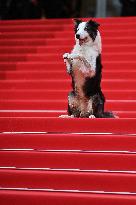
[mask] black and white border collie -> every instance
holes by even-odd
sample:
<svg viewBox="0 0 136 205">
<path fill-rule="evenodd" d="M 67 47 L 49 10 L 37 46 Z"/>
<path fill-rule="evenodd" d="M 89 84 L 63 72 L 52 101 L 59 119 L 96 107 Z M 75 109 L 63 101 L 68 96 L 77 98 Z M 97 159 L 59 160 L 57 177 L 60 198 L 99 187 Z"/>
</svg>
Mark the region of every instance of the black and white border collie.
<svg viewBox="0 0 136 205">
<path fill-rule="evenodd" d="M 101 57 L 101 38 L 100 33 L 98 30 L 99 24 L 92 20 L 87 21 L 89 22 L 84 22 L 78 19 L 74 19 L 75 39 L 76 43 L 71 53 L 66 53 L 63 55 L 64 61 L 66 64 L 67 72 L 71 75 L 72 79 L 72 86 L 73 90 L 69 93 L 68 98 L 68 116 L 60 116 L 63 117 L 67 117 L 88 118 L 115 118 L 114 114 L 110 112 L 105 112 L 104 109 L 105 98 L 102 92 L 101 87 L 102 70 Z"/>
</svg>

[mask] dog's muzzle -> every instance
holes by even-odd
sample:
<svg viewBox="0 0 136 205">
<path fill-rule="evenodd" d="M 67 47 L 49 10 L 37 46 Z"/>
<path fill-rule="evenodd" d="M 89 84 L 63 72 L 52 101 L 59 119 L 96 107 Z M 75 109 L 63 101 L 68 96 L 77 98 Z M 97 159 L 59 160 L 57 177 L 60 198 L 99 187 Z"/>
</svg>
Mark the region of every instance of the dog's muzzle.
<svg viewBox="0 0 136 205">
<path fill-rule="evenodd" d="M 85 43 L 87 42 L 87 37 L 83 39 L 77 39 L 79 40 L 79 44 L 80 46 Z"/>
<path fill-rule="evenodd" d="M 80 35 L 78 34 L 76 34 L 76 38 L 79 39 L 80 39 Z"/>
</svg>

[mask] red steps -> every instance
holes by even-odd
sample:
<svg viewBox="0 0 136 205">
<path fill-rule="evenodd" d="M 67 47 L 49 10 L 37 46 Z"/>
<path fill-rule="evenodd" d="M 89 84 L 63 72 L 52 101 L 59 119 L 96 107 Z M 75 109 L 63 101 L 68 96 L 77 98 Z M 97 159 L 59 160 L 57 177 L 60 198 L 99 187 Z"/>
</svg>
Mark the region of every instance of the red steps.
<svg viewBox="0 0 136 205">
<path fill-rule="evenodd" d="M 1 111 L 0 112 L 0 116 L 3 117 L 59 117 L 61 115 L 65 115 L 67 114 L 67 110 L 3 110 Z M 131 112 L 124 113 L 123 111 L 122 115 L 129 118 L 135 118 L 136 114 L 134 111 L 133 115 Z M 118 115 L 121 116 L 121 114 Z"/>
<path fill-rule="evenodd" d="M 64 27 L 63 26 L 62 24 L 58 25 L 52 24 L 54 25 L 49 25 L 45 24 L 41 25 L 37 24 L 39 25 L 30 25 L 32 24 L 27 25 L 23 24 L 25 25 L 12 25 L 12 24 L 9 26 L 5 26 L 1 25 L 0 28 L 0 32 L 3 32 L 1 33 L 6 32 L 25 32 L 32 31 L 30 32 L 35 31 L 53 31 L 51 32 L 58 31 L 62 31 Z"/>
<path fill-rule="evenodd" d="M 135 36 L 136 32 L 135 26 L 136 22 L 135 16 L 128 18 L 115 18 L 97 19 L 102 24 L 100 29 L 103 40 L 103 53 L 102 57 L 103 65 L 103 76 L 102 85 L 104 93 L 107 99 L 106 108 L 110 110 L 115 111 L 120 118 L 114 119 L 68 119 L 58 118 L 59 115 L 66 114 L 67 104 L 67 93 L 71 90 L 70 83 L 70 78 L 66 73 L 64 62 L 63 64 L 62 54 L 71 50 L 74 44 L 73 31 L 73 25 L 71 19 L 59 20 L 38 20 L 4 21 L 0 22 L 0 87 L 0 132 L 4 132 L 0 136 L 0 196 L 2 205 L 10 204 L 16 202 L 18 204 L 33 204 L 66 205 L 75 204 L 115 205 L 126 204 L 124 205 L 136 204 L 136 194 L 135 186 L 136 168 L 135 163 L 136 157 L 135 153 L 136 113 L 135 80 L 136 74 L 135 70 L 136 40 Z M 27 149 L 21 151 L 13 149 Z"/>
<path fill-rule="evenodd" d="M 25 33 L 21 32 L 5 32 L 4 34 L 4 32 L 0 35 L 0 39 L 4 39 L 2 40 L 9 39 L 16 39 L 27 38 L 31 38 L 29 39 L 34 38 L 52 38 L 56 35 L 52 32 L 47 31 L 45 32 L 23 32 Z"/>
<path fill-rule="evenodd" d="M 47 203 L 48 204 L 54 204 L 54 200 L 55 201 L 55 205 L 61 205 L 65 204 L 66 205 L 73 204 L 80 205 L 85 203 L 86 205 L 90 205 L 90 203 L 94 203 L 96 205 L 100 205 L 100 203 L 106 205 L 120 205 L 121 203 L 127 205 L 135 205 L 136 201 L 136 197 L 132 195 L 131 196 L 127 195 L 115 195 L 111 193 L 111 194 L 100 194 L 78 193 L 73 193 L 69 192 L 63 193 L 55 191 L 50 192 L 30 191 L 14 191 L 10 190 L 4 191 L 3 189 L 0 194 L 1 200 L 1 204 L 4 205 L 5 205 L 5 200 L 8 204 L 12 201 L 17 201 L 15 202 L 21 205 L 22 205 L 25 203 L 27 205 L 32 204 L 34 205 Z"/>
<path fill-rule="evenodd" d="M 10 20 L 2 21 L 0 22 L 1 26 L 5 26 L 5 27 L 9 26 L 18 25 L 16 26 L 20 25 L 18 26 L 23 25 L 45 25 L 43 26 L 50 24 L 48 25 L 54 24 L 52 25 L 57 24 L 58 24 L 58 23 L 63 25 L 65 23 L 69 24 L 70 23 L 71 25 L 71 19 L 41 19 L 39 22 L 39 19 L 32 20 L 30 19 L 24 19 L 22 20 Z M 130 22 L 131 22 L 135 19 L 131 18 L 130 17 Z M 121 21 L 122 21 L 122 19 L 118 20 Z M 114 22 L 114 19 L 113 20 Z"/>
<path fill-rule="evenodd" d="M 1 117 L 0 120 L 0 128 L 1 132 L 52 132 L 63 133 L 68 132 L 73 133 L 78 132 L 84 133 L 88 132 L 89 133 L 121 133 L 119 134 L 127 133 L 134 134 L 136 130 L 135 123 L 136 123 L 136 119 L 123 118 L 111 119 L 94 119 L 90 121 L 90 119 L 72 119 L 58 118 L 52 117 L 54 118 L 46 117 L 27 117 L 29 118 L 21 117 Z M 106 122 L 106 127 L 105 125 Z"/>
<path fill-rule="evenodd" d="M 59 152 L 61 151 L 55 152 L 51 152 L 25 151 L 1 151 L 0 154 L 1 158 L 0 161 L 0 165 L 1 167 L 5 167 L 28 168 L 42 168 L 63 169 L 69 169 L 90 170 L 100 170 L 121 171 L 136 171 L 136 155 L 131 153 L 132 154 L 110 153 L 102 153 L 104 152 L 96 153 L 91 153 L 69 152 Z M 133 161 L 133 163 L 129 162 Z"/>
<path fill-rule="evenodd" d="M 93 190 L 97 191 L 101 190 L 105 190 L 105 192 L 136 192 L 136 177 L 135 175 L 127 174 L 120 174 L 120 175 L 113 173 L 105 174 L 107 173 L 83 173 L 79 172 L 73 173 L 75 172 L 53 171 L 37 171 L 19 170 L 21 171 L 13 170 L 0 170 L 0 179 L 2 187 L 12 187 L 16 188 L 18 187 L 27 188 L 25 187 L 41 189 L 46 187 L 47 189 L 66 190 L 80 190 L 82 191 L 87 190 L 85 191 Z M 120 181 L 120 183 L 117 182 Z"/>
<path fill-rule="evenodd" d="M 78 134 L 71 134 L 73 133 L 65 134 L 41 134 L 35 133 L 23 134 L 19 133 L 17 134 L 10 133 L 6 134 L 1 134 L 0 137 L 0 149 L 24 149 L 45 150 L 45 151 L 52 150 L 56 151 L 59 150 L 68 150 L 95 151 L 114 151 L 122 151 L 135 152 L 136 148 L 136 137 L 133 135 L 126 135 L 128 134 L 120 135 L 118 134 L 114 135 L 106 134 L 108 135 L 94 134 L 87 134 L 85 135 L 80 133 Z"/>
</svg>

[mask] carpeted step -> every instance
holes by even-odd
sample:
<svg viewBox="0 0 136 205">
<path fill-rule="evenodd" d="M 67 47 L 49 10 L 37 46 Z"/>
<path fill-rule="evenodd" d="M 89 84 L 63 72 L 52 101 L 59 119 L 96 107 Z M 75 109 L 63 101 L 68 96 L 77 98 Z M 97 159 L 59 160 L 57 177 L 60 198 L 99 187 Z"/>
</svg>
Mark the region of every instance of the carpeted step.
<svg viewBox="0 0 136 205">
<path fill-rule="evenodd" d="M 32 45 L 34 46 L 47 45 L 47 41 L 46 43 L 47 40 L 45 38 L 43 39 L 39 38 L 41 39 L 37 38 L 39 39 L 35 38 L 37 39 L 25 39 L 21 38 L 23 39 L 8 40 L 7 39 L 3 40 L 0 40 L 0 46 L 32 46 Z"/>
<path fill-rule="evenodd" d="M 116 151 L 123 151 L 127 153 L 136 151 L 136 137 L 133 135 L 123 135 L 115 134 L 117 135 L 111 134 L 113 135 L 107 134 L 108 135 L 92 134 L 61 134 L 54 134 L 26 133 L 22 134 L 20 133 L 16 134 L 10 133 L 6 134 L 0 134 L 0 149 L 24 149 L 45 150 L 70 150 L 75 150 L 90 151 Z"/>
<path fill-rule="evenodd" d="M 112 192 L 130 192 L 135 193 L 136 191 L 136 178 L 135 174 L 123 174 L 107 173 L 109 174 L 103 173 L 90 173 L 76 172 L 54 171 L 40 171 L 12 170 L 0 170 L 0 181 L 1 187 L 5 187 L 6 188 L 10 187 L 19 188 L 17 187 L 25 188 L 29 187 L 30 189 L 36 188 L 42 189 L 67 190 L 72 190 L 89 191 L 93 190 L 97 191 Z M 120 183 L 117 182 L 120 181 Z"/>
<path fill-rule="evenodd" d="M 0 110 L 0 116 L 3 117 L 58 117 L 62 115 L 67 115 L 67 110 L 30 110 L 26 109 L 28 110 Z M 123 112 L 122 115 L 128 118 L 135 118 L 136 114 L 136 112 L 133 111 L 133 115 L 132 116 L 132 112 L 126 112 L 128 113 L 124 112 L 126 113 Z M 119 112 L 119 116 L 117 111 L 116 114 L 120 117 L 121 114 Z"/>
<path fill-rule="evenodd" d="M 3 20 L 0 22 L 1 26 L 6 26 L 4 27 L 10 26 L 17 25 L 15 26 L 26 25 L 53 25 L 51 24 L 55 25 L 58 24 L 58 23 L 63 25 L 64 24 L 71 24 L 71 19 L 39 19 L 41 20 L 37 19 L 23 19 L 19 20 Z M 132 18 L 131 17 L 130 22 L 132 22 L 135 20 Z M 123 22 L 121 21 L 125 22 L 121 19 L 120 18 L 119 22 Z M 113 19 L 112 21 L 114 21 Z"/>
<path fill-rule="evenodd" d="M 6 32 L 25 32 L 32 31 L 30 32 L 45 31 L 53 31 L 51 32 L 58 31 L 63 31 L 63 27 L 64 28 L 62 25 L 56 24 L 48 25 L 44 24 L 42 25 L 17 25 L 5 26 L 1 25 L 0 27 L 0 31 L 1 33 Z"/>
<path fill-rule="evenodd" d="M 37 117 L 31 117 L 27 118 L 23 117 L 11 117 L 5 118 L 7 117 L 1 117 L 0 120 L 0 131 L 3 132 L 46 132 L 69 133 L 67 132 L 74 133 L 87 133 L 112 133 L 123 134 L 127 133 L 134 134 L 136 130 L 136 125 L 135 127 L 136 119 L 132 119 L 126 118 L 122 119 L 118 118 L 114 119 L 81 119 L 83 118 L 77 119 L 79 118 L 71 119 L 60 118 Z"/>
<path fill-rule="evenodd" d="M 134 154 L 108 153 L 90 153 L 68 152 L 59 152 L 61 151 L 56 152 L 52 152 L 40 151 L 42 152 L 34 151 L 0 151 L 0 167 L 4 167 L 29 168 L 43 168 L 64 169 L 69 169 L 90 170 L 99 170 L 120 171 L 136 171 L 136 155 Z M 129 162 L 133 161 L 133 163 Z"/>
<path fill-rule="evenodd" d="M 54 205 L 54 201 L 56 205 L 66 205 L 73 204 L 80 205 L 85 203 L 86 205 L 90 205 L 90 203 L 92 203 L 96 205 L 116 205 L 124 204 L 127 205 L 135 205 L 136 201 L 136 199 L 135 195 L 123 195 L 123 193 L 119 195 L 118 194 L 106 193 L 79 193 L 77 190 L 77 193 L 58 191 L 54 192 L 50 190 L 50 192 L 44 191 L 40 191 L 40 190 L 36 192 L 36 190 L 30 191 L 21 190 L 19 191 L 10 190 L 4 191 L 4 190 L 0 192 L 1 201 L 1 205 L 5 205 L 5 202 L 9 204 L 15 201 L 19 204 L 21 205 L 25 204 L 28 205 L 32 204 L 34 205 L 43 204 L 47 204 Z"/>
<path fill-rule="evenodd" d="M 0 35 L 0 39 L 4 39 L 2 40 L 9 39 L 15 39 L 28 38 L 32 39 L 33 38 L 51 38 L 55 37 L 55 34 L 56 33 L 47 31 L 43 32 L 32 32 L 26 31 L 28 32 L 5 32 L 4 34 L 4 32 Z"/>
</svg>

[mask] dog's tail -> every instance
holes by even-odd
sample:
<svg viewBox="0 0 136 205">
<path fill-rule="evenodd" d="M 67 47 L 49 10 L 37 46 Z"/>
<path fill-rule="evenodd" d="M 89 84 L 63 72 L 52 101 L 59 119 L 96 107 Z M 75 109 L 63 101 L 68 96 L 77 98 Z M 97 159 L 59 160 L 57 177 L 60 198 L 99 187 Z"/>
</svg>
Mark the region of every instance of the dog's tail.
<svg viewBox="0 0 136 205">
<path fill-rule="evenodd" d="M 103 112 L 103 116 L 101 117 L 106 118 L 118 118 L 118 116 L 112 112 L 106 111 L 107 112 Z"/>
</svg>

